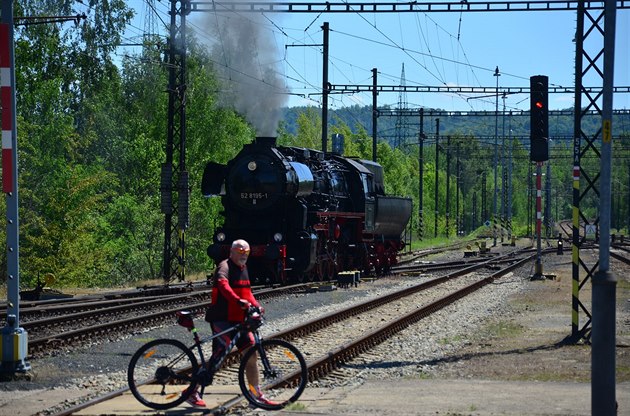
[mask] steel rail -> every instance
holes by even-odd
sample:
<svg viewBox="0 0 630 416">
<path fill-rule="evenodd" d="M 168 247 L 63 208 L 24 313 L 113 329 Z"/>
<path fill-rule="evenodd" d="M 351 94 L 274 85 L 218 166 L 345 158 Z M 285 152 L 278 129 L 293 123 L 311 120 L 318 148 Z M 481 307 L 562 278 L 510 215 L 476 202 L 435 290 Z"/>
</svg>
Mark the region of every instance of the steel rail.
<svg viewBox="0 0 630 416">
<path fill-rule="evenodd" d="M 53 335 L 30 339 L 28 345 L 29 353 L 42 353 L 54 346 L 65 345 L 85 339 L 92 339 L 92 336 L 97 335 L 106 334 L 115 331 L 142 328 L 163 323 L 169 320 L 173 320 L 176 312 L 183 309 L 191 310 L 194 314 L 199 314 L 203 313 L 211 301 L 208 300 L 183 307 L 182 306 L 152 313 L 141 316 L 116 320 L 88 327 L 68 331 Z M 255 292 L 257 299 L 266 299 L 275 296 L 280 296 L 287 293 L 292 293 L 311 284 L 307 283 L 277 288 L 260 290 Z M 190 292 L 191 295 L 196 292 Z"/>
<path fill-rule="evenodd" d="M 472 293 L 493 282 L 498 278 L 510 272 L 535 258 L 536 254 L 532 254 L 483 279 L 412 312 L 393 322 L 387 324 L 367 334 L 356 341 L 340 347 L 317 360 L 309 363 L 309 378 L 319 377 L 332 371 L 347 361 L 381 343 L 404 329 L 437 311 Z"/>
<path fill-rule="evenodd" d="M 327 374 L 349 359 L 384 341 L 392 335 L 434 312 L 483 287 L 534 258 L 535 253 L 519 260 L 510 255 L 501 257 L 513 257 L 514 263 L 473 284 L 440 299 L 397 320 L 371 332 L 358 340 L 344 345 L 330 352 L 325 356 L 307 363 L 309 382 Z M 317 318 L 293 328 L 278 332 L 266 338 L 268 339 L 283 339 L 287 340 L 306 335 L 353 316 L 401 298 L 429 288 L 466 274 L 485 266 L 484 264 L 477 264 L 443 276 L 371 301 L 368 301 L 345 310 L 331 313 L 322 317 Z M 126 387 L 80 404 L 55 414 L 54 416 L 66 416 L 105 401 L 110 400 L 124 394 L 130 390 Z M 234 406 L 245 399 L 239 395 L 220 406 L 207 411 L 211 414 L 223 414 L 229 408 Z M 233 351 L 227 359 L 235 358 L 237 353 Z M 497 259 L 492 259 L 485 263 L 491 263 Z M 281 382 L 292 382 L 288 378 Z"/>
<path fill-rule="evenodd" d="M 307 335 L 315 330 L 319 330 L 338 322 L 342 321 L 364 312 L 394 301 L 411 295 L 473 272 L 489 265 L 498 259 L 493 259 L 486 262 L 473 265 L 467 267 L 427 281 L 381 297 L 361 303 L 350 308 L 328 314 L 318 318 L 313 319 L 295 327 L 277 333 L 267 338 L 276 338 L 288 340 Z M 507 255 L 500 258 L 509 257 L 512 255 Z"/>
<path fill-rule="evenodd" d="M 134 311 L 150 307 L 163 307 L 175 303 L 187 300 L 207 296 L 206 305 L 210 302 L 209 294 L 210 290 L 203 292 L 192 292 L 188 294 L 180 295 L 174 295 L 147 300 L 138 299 L 131 303 L 92 310 L 73 313 L 24 322 L 21 326 L 31 333 L 40 328 L 70 321 L 78 322 L 79 321 L 106 315 L 111 315 Z"/>
<path fill-rule="evenodd" d="M 144 327 L 164 322 L 168 320 L 174 320 L 175 313 L 183 308 L 180 307 L 154 313 L 140 318 L 136 317 L 123 319 L 109 322 L 85 328 L 78 329 L 40 338 L 29 340 L 29 351 L 38 352 L 42 352 L 55 346 L 85 339 L 94 335 L 109 333 L 114 330 L 133 329 L 142 326 Z M 201 313 L 208 305 L 208 301 L 187 306 L 186 308 L 194 313 Z"/>
<path fill-rule="evenodd" d="M 630 259 L 618 253 L 615 253 L 611 251 L 610 254 L 610 256 L 617 260 L 618 260 L 628 265 L 630 265 Z"/>
<path fill-rule="evenodd" d="M 346 362 L 367 351 L 424 318 L 493 282 L 498 278 L 530 261 L 536 257 L 535 253 L 522 259 L 517 260 L 512 264 L 501 270 L 483 279 L 427 305 L 400 318 L 368 333 L 355 341 L 340 346 L 317 359 L 307 362 L 309 381 L 314 381 L 329 374 Z M 221 414 L 227 409 L 236 405 L 245 399 L 240 395 L 217 407 L 210 410 L 210 414 Z M 294 374 L 286 377 L 275 385 L 288 384 L 294 382 L 293 378 L 300 376 Z M 461 275 L 462 271 L 450 275 Z M 273 338 L 281 338 L 278 333 Z M 465 269 L 478 268 L 474 266 Z M 366 302 L 371 305 L 374 302 Z M 345 315 L 346 310 L 341 313 Z"/>
</svg>

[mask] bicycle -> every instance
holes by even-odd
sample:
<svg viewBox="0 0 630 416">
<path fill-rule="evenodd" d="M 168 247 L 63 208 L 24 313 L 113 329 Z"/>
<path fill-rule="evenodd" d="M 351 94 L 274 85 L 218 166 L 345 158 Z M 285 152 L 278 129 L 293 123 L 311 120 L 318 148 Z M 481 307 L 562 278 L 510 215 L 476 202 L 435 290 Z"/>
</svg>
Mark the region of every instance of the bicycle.
<svg viewBox="0 0 630 416">
<path fill-rule="evenodd" d="M 145 406 L 158 410 L 164 410 L 180 405 L 200 387 L 200 395 L 203 396 L 205 388 L 213 383 L 214 376 L 228 356 L 240 337 L 248 331 L 253 332 L 255 344 L 242 355 L 238 371 L 238 383 L 243 396 L 254 406 L 267 410 L 279 410 L 296 401 L 304 391 L 308 378 L 306 362 L 299 350 L 289 342 L 278 339 L 261 339 L 257 329 L 264 323 L 259 308 L 252 307 L 247 311 L 245 321 L 235 325 L 219 333 L 201 338 L 195 326 L 192 313 L 188 311 L 178 311 L 176 315 L 178 324 L 188 329 L 193 335 L 194 343 L 190 348 L 177 339 L 158 339 L 148 342 L 138 349 L 132 357 L 128 367 L 128 385 L 134 397 Z M 233 330 L 237 331 L 229 346 L 217 361 L 211 360 L 210 365 L 205 360 L 202 345 L 215 338 Z M 245 365 L 253 354 L 258 354 L 257 364 L 261 389 L 268 400 L 264 402 L 257 400 L 261 392 L 249 384 L 245 372 Z M 194 350 L 200 358 L 198 363 Z"/>
</svg>

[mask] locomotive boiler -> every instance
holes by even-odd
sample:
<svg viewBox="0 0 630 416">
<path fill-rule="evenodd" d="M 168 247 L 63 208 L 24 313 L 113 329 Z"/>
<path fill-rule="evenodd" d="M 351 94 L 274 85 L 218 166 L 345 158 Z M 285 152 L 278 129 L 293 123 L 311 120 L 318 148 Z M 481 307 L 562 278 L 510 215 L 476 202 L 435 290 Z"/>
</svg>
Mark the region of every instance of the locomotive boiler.
<svg viewBox="0 0 630 416">
<path fill-rule="evenodd" d="M 206 196 L 220 196 L 223 207 L 224 224 L 215 231 L 212 244 L 208 248 L 208 255 L 217 262 L 228 257 L 231 241 L 240 238 L 247 240 L 251 247 L 248 265 L 251 280 L 258 283 L 286 283 L 333 279 L 340 271 L 357 270 L 365 274 L 384 274 L 396 261 L 398 252 L 405 246 L 401 236 L 410 218 L 412 207 L 411 199 L 385 195 L 382 166 L 372 161 L 344 157 L 337 153 L 328 153 L 306 148 L 277 146 L 274 137 L 257 137 L 253 143 L 244 146 L 238 155 L 225 165 L 211 162 L 206 165 L 202 180 L 202 193 Z"/>
</svg>

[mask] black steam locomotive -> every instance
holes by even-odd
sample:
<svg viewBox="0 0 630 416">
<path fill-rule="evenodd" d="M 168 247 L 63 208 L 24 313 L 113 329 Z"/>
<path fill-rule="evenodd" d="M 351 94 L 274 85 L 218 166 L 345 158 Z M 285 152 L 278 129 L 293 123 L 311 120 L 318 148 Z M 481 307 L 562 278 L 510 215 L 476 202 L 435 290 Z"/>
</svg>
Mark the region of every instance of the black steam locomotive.
<svg viewBox="0 0 630 416">
<path fill-rule="evenodd" d="M 277 147 L 273 137 L 259 137 L 251 144 L 245 145 L 239 154 L 226 165 L 211 162 L 206 165 L 202 181 L 202 193 L 206 196 L 221 195 L 225 219 L 223 226 L 217 229 L 207 254 L 216 261 L 227 258 L 231 242 L 239 238 L 247 240 L 252 248 L 248 262 L 250 278 L 258 283 L 285 283 L 333 279 L 341 271 L 358 270 L 365 274 L 385 274 L 396 261 L 398 252 L 405 246 L 400 237 L 410 218 L 412 207 L 411 199 L 384 195 L 383 168 L 375 162 L 340 156 L 340 152 L 326 153 L 310 149 L 294 147 Z"/>
</svg>

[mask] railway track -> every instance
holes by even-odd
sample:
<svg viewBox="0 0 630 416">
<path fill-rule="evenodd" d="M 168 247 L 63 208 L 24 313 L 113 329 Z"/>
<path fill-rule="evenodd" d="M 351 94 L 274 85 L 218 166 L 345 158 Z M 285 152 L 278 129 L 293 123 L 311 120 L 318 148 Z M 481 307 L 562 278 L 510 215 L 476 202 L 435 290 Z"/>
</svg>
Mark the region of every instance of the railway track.
<svg viewBox="0 0 630 416">
<path fill-rule="evenodd" d="M 84 303 L 57 305 L 35 308 L 31 316 L 38 315 L 40 319 L 26 319 L 22 326 L 29 334 L 29 353 L 33 358 L 56 351 L 62 347 L 66 349 L 72 346 L 138 330 L 159 326 L 172 321 L 175 312 L 182 309 L 188 309 L 196 313 L 202 313 L 210 302 L 210 290 L 207 286 L 204 290 L 191 291 L 183 294 L 144 297 L 140 298 L 128 298 L 121 301 L 92 301 Z M 276 288 L 259 289 L 255 292 L 258 299 L 263 300 L 305 290 L 313 284 L 300 284 Z"/>
<path fill-rule="evenodd" d="M 611 247 L 610 256 L 614 259 L 626 264 L 630 264 L 630 257 L 628 254 L 630 250 L 626 241 L 622 237 L 617 242 L 615 237 L 612 242 Z M 572 240 L 573 226 L 571 222 L 567 221 L 563 221 L 558 224 L 561 231 L 562 238 L 570 243 Z M 599 244 L 596 242 L 584 240 L 583 226 L 580 226 L 580 229 L 581 249 L 594 249 L 599 250 Z"/>
<path fill-rule="evenodd" d="M 488 285 L 513 270 L 531 261 L 535 255 L 531 253 L 512 254 L 501 256 L 502 266 L 496 271 L 497 259 L 491 259 L 421 283 L 411 285 L 407 288 L 313 320 L 292 328 L 278 332 L 266 338 L 280 338 L 290 340 L 302 351 L 309 364 L 309 380 L 314 381 L 325 377 L 350 360 L 364 353 L 374 346 L 396 335 L 400 331 L 460 299 Z M 57 414 L 65 415 L 124 394 L 126 388 L 95 400 Z M 237 395 L 209 412 L 221 412 L 239 403 L 241 399 Z M 225 379 L 215 379 L 219 383 L 229 384 L 233 382 L 230 369 L 225 369 L 218 373 L 227 375 Z"/>
<path fill-rule="evenodd" d="M 210 300 L 210 290 L 205 284 L 202 289 L 193 290 L 180 294 L 139 297 L 126 297 L 110 300 L 90 299 L 86 302 L 66 302 L 27 307 L 23 310 L 21 326 L 29 333 L 29 352 L 34 357 L 71 346 L 121 333 L 158 326 L 170 321 L 177 310 L 189 309 L 195 313 L 200 313 L 205 310 Z M 425 273 L 464 268 L 477 264 L 485 267 L 511 261 L 509 257 L 495 259 L 479 259 L 418 265 L 399 266 L 394 273 Z M 255 293 L 258 299 L 263 300 L 309 289 L 314 283 L 275 288 L 257 289 Z"/>
<path fill-rule="evenodd" d="M 33 357 L 37 357 L 58 351 L 62 346 L 64 350 L 84 343 L 148 328 L 156 327 L 172 321 L 173 313 L 178 310 L 189 309 L 200 314 L 208 304 L 210 297 L 208 286 L 204 283 L 193 289 L 188 285 L 189 289 L 186 293 L 136 297 L 122 296 L 121 298 L 102 300 L 98 297 L 91 298 L 86 301 L 41 302 L 25 307 L 21 313 L 22 325 L 29 334 L 29 354 Z M 466 270 L 475 266 L 498 268 L 504 263 L 513 261 L 507 255 L 488 259 L 482 258 L 427 264 L 397 266 L 393 272 L 399 274 L 435 273 L 439 271 L 457 269 Z M 257 289 L 256 297 L 262 300 L 306 290 L 313 284 L 300 284 L 286 287 Z M 627 258 L 613 253 L 614 258 L 627 262 Z"/>
<path fill-rule="evenodd" d="M 415 251 L 409 254 L 403 255 L 399 260 L 398 265 L 406 265 L 413 262 L 418 260 L 429 256 L 446 252 L 458 250 L 470 244 L 471 243 L 463 241 L 439 247 L 429 248 Z"/>
<path fill-rule="evenodd" d="M 177 310 L 188 309 L 196 313 L 202 313 L 210 300 L 210 292 L 206 285 L 204 290 L 197 290 L 182 294 L 119 299 L 102 301 L 94 300 L 84 303 L 79 302 L 71 304 L 66 303 L 27 308 L 23 325 L 29 334 L 29 353 L 33 358 L 57 351 L 62 347 L 66 349 L 99 339 L 162 325 L 171 321 L 173 315 Z M 399 266 L 395 272 L 400 274 L 429 273 L 445 270 L 460 269 L 460 273 L 465 273 L 476 266 L 498 268 L 502 264 L 512 262 L 511 256 L 502 256 L 497 258 L 447 262 L 417 265 Z M 262 300 L 306 290 L 313 284 L 300 284 L 278 288 L 258 289 L 255 296 Z"/>
</svg>

